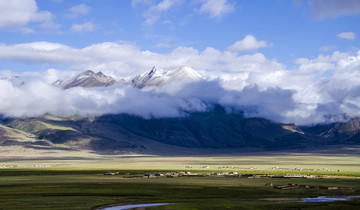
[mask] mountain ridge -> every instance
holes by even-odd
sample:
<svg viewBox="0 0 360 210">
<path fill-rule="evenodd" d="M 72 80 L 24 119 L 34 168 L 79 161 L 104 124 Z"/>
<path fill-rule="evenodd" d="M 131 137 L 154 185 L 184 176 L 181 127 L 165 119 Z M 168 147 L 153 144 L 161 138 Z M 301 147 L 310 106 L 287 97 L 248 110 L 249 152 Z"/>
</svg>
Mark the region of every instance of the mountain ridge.
<svg viewBox="0 0 360 210">
<path fill-rule="evenodd" d="M 96 73 L 91 70 L 87 70 L 73 77 L 63 80 L 59 79 L 52 83 L 53 86 L 59 87 L 63 89 L 68 89 L 76 87 L 83 87 L 87 88 L 92 87 L 102 87 L 111 86 L 117 83 L 131 85 L 137 88 L 142 89 L 148 87 L 161 86 L 173 81 L 179 80 L 182 81 L 186 80 L 190 81 L 194 81 L 198 80 L 202 78 L 195 70 L 187 66 L 183 66 L 177 69 L 166 71 L 160 70 L 154 66 L 150 69 L 140 74 L 133 77 L 128 81 L 123 79 L 117 80 L 110 76 L 104 75 L 101 71 Z"/>
<path fill-rule="evenodd" d="M 104 75 L 100 70 L 98 73 L 94 73 L 92 70 L 88 70 L 79 74 L 74 77 L 64 80 L 59 80 L 55 81 L 52 85 L 57 87 L 61 87 L 63 89 L 69 89 L 75 87 L 94 87 L 109 86 L 113 85 L 116 81 L 115 79 L 110 76 L 108 76 Z"/>
<path fill-rule="evenodd" d="M 200 74 L 198 74 L 195 70 L 190 67 L 186 66 L 182 66 L 182 67 L 173 70 L 165 71 L 160 70 L 155 67 L 153 67 L 149 70 L 141 74 L 134 77 L 131 81 L 132 85 L 136 87 L 141 89 L 146 87 L 157 86 L 161 86 L 172 81 L 179 80 L 185 81 L 184 80 L 194 81 L 198 80 L 202 78 Z"/>
</svg>

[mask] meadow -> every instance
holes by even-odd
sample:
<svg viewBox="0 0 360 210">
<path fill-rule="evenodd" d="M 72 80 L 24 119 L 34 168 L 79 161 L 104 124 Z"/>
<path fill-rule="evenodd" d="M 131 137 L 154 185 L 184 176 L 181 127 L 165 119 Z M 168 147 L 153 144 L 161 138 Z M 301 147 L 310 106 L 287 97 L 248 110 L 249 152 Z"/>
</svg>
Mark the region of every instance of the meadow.
<svg viewBox="0 0 360 210">
<path fill-rule="evenodd" d="M 20 160 L 1 159 L 0 165 L 0 209 L 94 209 L 108 205 L 121 204 L 154 203 L 177 203 L 167 206 L 149 207 L 149 209 L 289 209 L 293 208 L 310 209 L 353 209 L 360 205 L 360 200 L 325 203 L 313 203 L 279 202 L 289 200 L 294 201 L 308 197 L 316 197 L 322 195 L 360 195 L 360 160 L 356 155 L 348 155 L 300 154 L 296 153 L 284 156 L 280 154 L 262 155 L 226 156 L 218 156 L 204 157 L 200 156 L 186 157 L 166 157 L 147 155 L 122 155 L 108 156 L 90 155 L 86 157 L 64 157 Z M 306 179 L 302 178 L 288 179 L 264 178 L 254 179 L 229 178 L 220 176 L 202 177 L 185 177 L 127 178 L 129 174 L 141 176 L 146 173 L 166 172 L 189 171 L 193 173 L 228 172 L 263 174 L 309 174 L 327 176 L 331 174 L 331 178 L 320 178 Z M 302 189 L 280 190 L 265 185 L 269 183 L 276 185 L 285 185 L 292 183 L 301 185 L 351 187 L 352 191 L 336 191 L 313 189 Z M 119 175 L 111 176 L 103 175 L 108 171 L 119 172 Z M 292 169 L 304 168 L 300 171 Z"/>
</svg>

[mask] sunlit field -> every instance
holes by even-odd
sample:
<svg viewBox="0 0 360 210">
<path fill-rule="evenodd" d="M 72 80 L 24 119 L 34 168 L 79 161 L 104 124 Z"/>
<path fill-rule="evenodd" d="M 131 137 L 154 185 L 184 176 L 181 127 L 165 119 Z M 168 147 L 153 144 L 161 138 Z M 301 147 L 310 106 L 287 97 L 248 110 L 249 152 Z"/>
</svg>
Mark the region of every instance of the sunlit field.
<svg viewBox="0 0 360 210">
<path fill-rule="evenodd" d="M 111 205 L 164 202 L 177 203 L 167 206 L 151 207 L 151 209 L 217 209 L 222 208 L 235 209 L 300 208 L 311 209 L 328 208 L 351 208 L 360 204 L 358 200 L 328 203 L 278 203 L 283 200 L 297 201 L 307 197 L 328 196 L 360 195 L 360 158 L 356 155 L 339 155 L 298 153 L 286 154 L 275 153 L 264 155 L 227 156 L 221 155 L 206 157 L 197 156 L 189 157 L 164 157 L 149 155 L 119 155 L 107 156 L 88 153 L 85 157 L 70 156 L 47 159 L 43 157 L 39 159 L 17 160 L 1 159 L 0 164 L 0 209 L 18 209 L 22 208 L 33 209 L 90 209 Z M 201 177 L 178 177 L 170 178 L 164 177 L 146 178 L 142 176 L 147 173 L 170 172 L 188 171 L 193 173 L 231 172 L 259 174 L 294 174 L 321 175 L 321 178 L 304 179 L 306 178 L 285 179 L 267 178 L 251 179 L 231 178 L 219 176 Z M 274 185 L 286 185 L 292 182 L 299 185 L 340 187 L 352 189 L 343 191 L 332 191 L 313 189 L 303 189 L 281 190 L 266 186 L 270 183 Z M 120 172 L 113 176 L 103 175 L 106 171 Z"/>
<path fill-rule="evenodd" d="M 110 156 L 90 155 L 83 157 L 64 157 L 44 159 L 45 158 L 25 160 L 0 160 L 0 166 L 3 169 L 30 169 L 41 170 L 45 169 L 58 170 L 81 170 L 85 169 L 114 170 L 159 170 L 194 171 L 222 171 L 251 172 L 282 173 L 299 173 L 320 174 L 343 175 L 354 175 L 356 176 L 360 174 L 360 157 L 356 155 L 331 155 L 327 154 L 319 155 L 306 154 L 302 153 L 284 154 L 278 154 L 265 155 L 224 156 L 198 157 L 200 156 L 186 157 L 164 157 L 148 155 L 124 155 Z"/>
</svg>

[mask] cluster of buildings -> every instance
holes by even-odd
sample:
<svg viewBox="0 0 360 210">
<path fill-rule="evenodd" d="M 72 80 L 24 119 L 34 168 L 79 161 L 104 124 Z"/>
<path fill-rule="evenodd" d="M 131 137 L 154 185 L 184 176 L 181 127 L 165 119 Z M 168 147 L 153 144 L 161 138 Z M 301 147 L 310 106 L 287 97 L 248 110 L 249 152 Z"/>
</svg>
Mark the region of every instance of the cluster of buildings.
<svg viewBox="0 0 360 210">
<path fill-rule="evenodd" d="M 318 186 L 306 185 L 302 185 L 291 183 L 290 183 L 287 185 L 279 185 L 273 186 L 272 182 L 265 185 L 267 186 L 271 186 L 275 188 L 276 189 L 286 190 L 291 189 L 309 189 L 326 190 L 343 190 L 350 191 L 354 189 L 346 187 L 326 186 Z"/>
<path fill-rule="evenodd" d="M 169 178 L 186 176 L 187 177 L 203 177 L 220 176 L 230 178 L 313 178 L 316 176 L 310 175 L 291 174 L 281 175 L 259 174 L 240 174 L 237 172 L 224 172 L 202 173 L 195 173 L 191 172 L 187 171 L 189 172 L 167 172 L 153 173 L 149 173 L 142 175 L 124 175 L 123 178 L 148 178 L 163 177 L 167 177 Z M 119 175 L 119 172 L 113 172 L 109 171 L 104 174 L 105 175 Z"/>
<path fill-rule="evenodd" d="M 268 169 L 275 170 L 292 171 L 334 171 L 341 172 L 341 170 L 334 170 L 326 168 L 318 169 L 314 169 L 298 167 L 292 168 L 283 168 L 275 166 L 272 167 Z M 221 166 L 217 168 L 220 169 L 230 169 L 247 170 L 258 170 L 258 168 L 256 167 L 245 167 L 227 166 Z M 209 169 L 210 167 L 206 165 L 203 165 L 199 167 L 203 169 Z M 191 168 L 193 167 L 188 165 L 184 167 L 188 169 Z"/>
<path fill-rule="evenodd" d="M 291 168 L 282 168 L 276 167 L 272 167 L 269 169 L 276 170 L 288 170 L 303 171 L 303 170 L 306 171 L 334 171 L 341 172 L 341 170 L 334 170 L 326 168 L 318 169 L 303 168 L 299 167 Z"/>
</svg>

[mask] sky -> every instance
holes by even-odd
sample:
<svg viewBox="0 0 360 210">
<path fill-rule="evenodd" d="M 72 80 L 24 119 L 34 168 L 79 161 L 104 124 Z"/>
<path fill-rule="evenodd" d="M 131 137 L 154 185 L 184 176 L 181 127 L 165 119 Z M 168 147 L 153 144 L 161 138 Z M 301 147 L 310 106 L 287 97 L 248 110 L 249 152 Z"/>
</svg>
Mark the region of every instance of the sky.
<svg viewBox="0 0 360 210">
<path fill-rule="evenodd" d="M 249 116 L 257 115 L 279 121 L 306 124 L 348 119 L 360 115 L 360 62 L 360 1 L 354 0 L 153 0 L 0 0 L 0 78 L 20 76 L 30 78 L 27 84 L 50 84 L 60 78 L 66 78 L 88 69 L 103 72 L 116 78 L 130 78 L 155 66 L 166 71 L 186 65 L 199 72 L 208 82 L 191 85 L 213 88 L 216 96 L 205 98 L 199 93 L 179 96 L 190 84 L 181 86 L 177 95 L 169 87 L 153 92 L 143 92 L 126 87 L 121 89 L 113 88 L 110 95 L 119 94 L 119 98 L 109 100 L 107 104 L 101 104 L 96 98 L 104 100 L 105 90 L 83 90 L 69 91 L 65 94 L 49 86 L 38 100 L 38 86 L 26 89 L 13 83 L 0 82 L 0 100 L 10 102 L 0 105 L 0 113 L 11 116 L 38 115 L 45 113 L 62 114 L 66 113 L 103 114 L 97 109 L 108 110 L 105 112 L 128 112 L 146 116 L 176 116 L 179 109 L 202 110 L 208 102 L 221 104 L 249 110 Z M 141 105 L 145 107 L 149 100 L 157 108 L 161 102 L 166 104 L 170 111 L 166 114 L 160 112 L 155 108 L 144 113 L 137 113 L 134 103 L 126 109 L 113 108 L 126 105 L 122 102 L 131 95 L 133 101 L 137 101 L 135 96 L 149 99 Z M 62 101 L 68 101 L 71 112 L 60 107 L 50 108 L 34 101 L 52 100 L 52 95 L 56 95 Z M 14 106 L 25 95 L 32 97 Z M 83 104 L 93 104 L 87 112 Z M 75 103 L 79 97 L 85 101 Z M 164 98 L 164 91 L 169 97 Z"/>
</svg>

